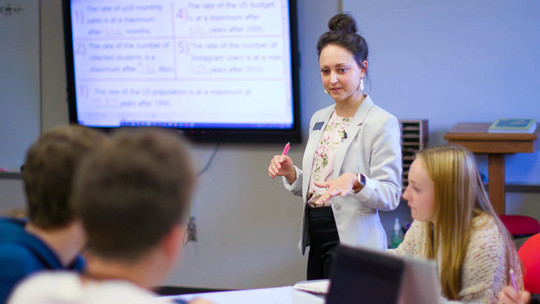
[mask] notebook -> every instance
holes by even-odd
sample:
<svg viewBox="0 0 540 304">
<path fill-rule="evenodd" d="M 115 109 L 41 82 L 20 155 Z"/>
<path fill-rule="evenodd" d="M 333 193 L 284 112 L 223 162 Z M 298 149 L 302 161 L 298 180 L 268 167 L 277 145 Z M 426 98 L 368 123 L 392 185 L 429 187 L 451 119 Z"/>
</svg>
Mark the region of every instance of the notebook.
<svg viewBox="0 0 540 304">
<path fill-rule="evenodd" d="M 440 302 L 440 288 L 435 263 L 423 260 L 410 259 L 405 257 L 363 248 L 356 248 L 341 245 L 337 249 L 326 300 L 327 304 L 371 303 L 392 304 L 398 303 L 409 304 L 435 304 Z"/>
</svg>

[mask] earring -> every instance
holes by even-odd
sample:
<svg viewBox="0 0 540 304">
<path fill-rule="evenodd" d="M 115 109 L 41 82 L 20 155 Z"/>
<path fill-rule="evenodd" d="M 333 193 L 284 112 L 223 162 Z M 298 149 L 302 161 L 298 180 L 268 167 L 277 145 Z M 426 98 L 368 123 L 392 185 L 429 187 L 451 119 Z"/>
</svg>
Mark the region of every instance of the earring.
<svg viewBox="0 0 540 304">
<path fill-rule="evenodd" d="M 327 95 L 328 93 L 326 89 L 325 88 L 324 91 Z"/>
<path fill-rule="evenodd" d="M 364 80 L 365 79 L 361 78 L 360 83 L 360 90 L 363 91 L 364 91 Z"/>
</svg>

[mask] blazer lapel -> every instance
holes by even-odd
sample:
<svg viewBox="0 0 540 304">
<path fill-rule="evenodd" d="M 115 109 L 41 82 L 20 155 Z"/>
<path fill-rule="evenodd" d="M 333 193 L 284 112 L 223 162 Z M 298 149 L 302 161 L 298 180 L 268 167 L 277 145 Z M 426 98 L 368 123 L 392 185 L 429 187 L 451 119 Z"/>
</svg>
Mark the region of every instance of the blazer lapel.
<svg viewBox="0 0 540 304">
<path fill-rule="evenodd" d="M 346 153 L 350 145 L 354 140 L 361 129 L 362 125 L 364 122 L 370 109 L 373 105 L 373 101 L 371 99 L 368 94 L 364 100 L 357 110 L 355 114 L 351 120 L 346 130 L 347 139 L 342 142 L 339 146 L 335 156 L 333 178 L 338 178 L 341 174 L 341 170 Z"/>
</svg>

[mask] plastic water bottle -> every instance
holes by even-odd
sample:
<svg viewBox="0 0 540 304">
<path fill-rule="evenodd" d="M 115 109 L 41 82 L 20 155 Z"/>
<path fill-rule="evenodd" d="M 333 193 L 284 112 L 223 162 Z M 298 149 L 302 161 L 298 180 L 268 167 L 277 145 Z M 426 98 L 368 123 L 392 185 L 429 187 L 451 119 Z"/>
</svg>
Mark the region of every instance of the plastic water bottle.
<svg viewBox="0 0 540 304">
<path fill-rule="evenodd" d="M 399 218 L 395 218 L 394 228 L 391 237 L 391 248 L 397 248 L 402 241 L 403 239 L 403 234 L 401 230 L 401 227 L 399 222 Z"/>
</svg>

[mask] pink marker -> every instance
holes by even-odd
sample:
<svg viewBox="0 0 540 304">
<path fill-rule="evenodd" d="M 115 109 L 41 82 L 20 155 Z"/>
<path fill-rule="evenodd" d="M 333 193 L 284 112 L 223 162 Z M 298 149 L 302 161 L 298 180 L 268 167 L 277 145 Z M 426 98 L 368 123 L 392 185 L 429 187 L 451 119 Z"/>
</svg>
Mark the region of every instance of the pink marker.
<svg viewBox="0 0 540 304">
<path fill-rule="evenodd" d="M 290 142 L 287 142 L 283 150 L 282 155 L 287 155 L 290 148 Z"/>
<path fill-rule="evenodd" d="M 517 290 L 515 275 L 513 269 L 509 269 L 511 270 L 509 271 L 512 284 L 513 288 L 517 295 L 518 292 L 518 288 Z"/>
</svg>

